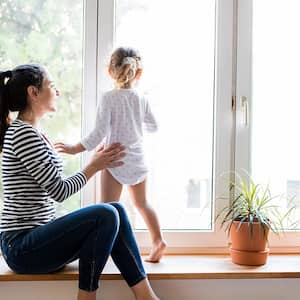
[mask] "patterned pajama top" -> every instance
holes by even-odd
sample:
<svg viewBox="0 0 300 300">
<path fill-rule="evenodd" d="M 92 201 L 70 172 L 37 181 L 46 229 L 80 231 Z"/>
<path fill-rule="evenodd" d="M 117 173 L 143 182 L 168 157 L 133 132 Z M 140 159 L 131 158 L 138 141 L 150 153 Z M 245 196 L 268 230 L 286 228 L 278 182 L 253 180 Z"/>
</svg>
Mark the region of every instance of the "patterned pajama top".
<svg viewBox="0 0 300 300">
<path fill-rule="evenodd" d="M 104 94 L 99 105 L 98 104 L 95 126 L 91 133 L 81 141 L 82 145 L 88 150 L 93 149 L 105 139 L 104 145 L 108 145 L 115 142 L 122 143 L 126 148 L 126 156 L 122 159 L 124 165 L 114 168 L 108 169 L 112 176 L 121 184 L 134 185 L 139 183 L 145 180 L 147 173 L 147 167 L 145 163 L 143 147 L 143 129 L 149 132 L 155 132 L 157 129 L 157 123 L 146 98 L 135 89 L 114 89 Z"/>
</svg>

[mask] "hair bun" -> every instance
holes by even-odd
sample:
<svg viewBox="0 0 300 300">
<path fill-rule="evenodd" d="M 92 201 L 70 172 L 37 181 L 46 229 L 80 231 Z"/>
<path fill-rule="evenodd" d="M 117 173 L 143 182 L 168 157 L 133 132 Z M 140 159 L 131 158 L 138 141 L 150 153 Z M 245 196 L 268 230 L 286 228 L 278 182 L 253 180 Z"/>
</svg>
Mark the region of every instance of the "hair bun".
<svg viewBox="0 0 300 300">
<path fill-rule="evenodd" d="M 122 65 L 134 64 L 136 65 L 137 63 L 135 58 L 134 57 L 126 56 L 128 57 L 124 57 L 122 61 Z"/>
</svg>

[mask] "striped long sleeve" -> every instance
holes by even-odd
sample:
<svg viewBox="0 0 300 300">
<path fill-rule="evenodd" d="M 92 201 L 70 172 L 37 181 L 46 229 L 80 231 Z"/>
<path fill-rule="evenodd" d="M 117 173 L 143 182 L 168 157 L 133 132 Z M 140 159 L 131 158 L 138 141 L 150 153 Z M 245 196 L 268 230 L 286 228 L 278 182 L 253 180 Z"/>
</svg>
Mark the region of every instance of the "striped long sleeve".
<svg viewBox="0 0 300 300">
<path fill-rule="evenodd" d="M 64 180 L 61 176 L 59 169 L 49 154 L 47 147 L 41 138 L 37 133 L 35 129 L 30 126 L 22 126 L 15 130 L 13 138 L 12 150 L 20 160 L 34 180 L 39 184 L 41 188 L 45 190 L 52 199 L 58 202 L 62 202 L 63 201 L 82 188 L 87 181 L 82 173 L 78 173 Z"/>
<path fill-rule="evenodd" d="M 86 182 L 86 177 L 81 171 L 65 179 L 62 178 L 62 163 L 59 157 L 56 153 L 45 141 L 36 129 L 30 125 L 16 119 L 9 128 L 6 133 L 4 141 L 2 159 L 2 176 L 4 197 L 0 228 L 1 231 L 5 231 L 30 228 L 48 223 L 55 217 L 55 210 L 54 201 L 61 202 L 82 188 Z"/>
</svg>

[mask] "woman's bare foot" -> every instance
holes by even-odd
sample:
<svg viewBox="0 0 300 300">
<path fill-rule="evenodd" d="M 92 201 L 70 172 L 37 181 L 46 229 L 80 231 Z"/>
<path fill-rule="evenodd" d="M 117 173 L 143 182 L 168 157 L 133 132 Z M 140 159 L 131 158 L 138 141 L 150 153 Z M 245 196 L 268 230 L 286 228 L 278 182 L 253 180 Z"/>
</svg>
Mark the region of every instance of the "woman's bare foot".
<svg viewBox="0 0 300 300">
<path fill-rule="evenodd" d="M 167 245 L 165 241 L 163 240 L 162 240 L 157 243 L 153 244 L 151 251 L 149 255 L 145 260 L 146 262 L 157 263 L 158 263 L 163 255 Z"/>
<path fill-rule="evenodd" d="M 153 290 L 147 278 L 141 281 L 137 284 L 131 287 L 132 290 L 135 296 L 135 299 L 138 300 L 160 300 Z"/>
<path fill-rule="evenodd" d="M 90 292 L 89 292 L 79 289 L 78 291 L 78 295 L 77 300 L 96 300 L 96 291 Z"/>
</svg>

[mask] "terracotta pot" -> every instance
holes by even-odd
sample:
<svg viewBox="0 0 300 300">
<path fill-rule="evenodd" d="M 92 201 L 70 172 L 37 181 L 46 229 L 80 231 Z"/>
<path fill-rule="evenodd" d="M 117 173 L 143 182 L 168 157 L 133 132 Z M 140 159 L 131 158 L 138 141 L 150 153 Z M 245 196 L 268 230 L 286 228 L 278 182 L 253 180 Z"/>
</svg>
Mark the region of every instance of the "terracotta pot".
<svg viewBox="0 0 300 300">
<path fill-rule="evenodd" d="M 230 248 L 230 253 L 233 264 L 234 263 L 242 265 L 254 266 L 258 266 L 266 264 L 269 253 L 269 248 L 265 248 L 267 249 L 263 251 L 241 251 Z"/>
<path fill-rule="evenodd" d="M 233 262 L 238 264 L 249 265 L 261 265 L 265 264 L 269 253 L 269 249 L 267 247 L 267 239 L 269 231 L 269 228 L 265 228 L 265 232 L 261 225 L 258 223 L 253 223 L 253 233 L 251 233 L 249 223 L 245 222 L 242 223 L 238 230 L 239 221 L 234 221 L 230 230 L 231 245 L 230 252 Z"/>
</svg>

